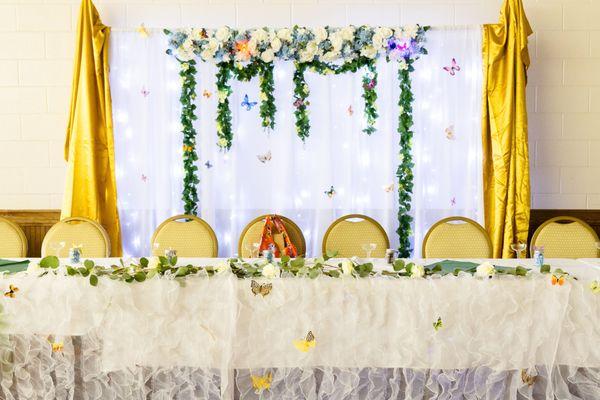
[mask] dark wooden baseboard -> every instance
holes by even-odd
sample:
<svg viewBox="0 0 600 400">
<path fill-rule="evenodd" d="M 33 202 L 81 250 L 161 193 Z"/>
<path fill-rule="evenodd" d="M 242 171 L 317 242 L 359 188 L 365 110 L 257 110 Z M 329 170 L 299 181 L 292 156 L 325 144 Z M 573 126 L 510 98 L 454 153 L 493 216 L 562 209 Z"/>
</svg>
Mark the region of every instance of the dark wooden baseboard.
<svg viewBox="0 0 600 400">
<path fill-rule="evenodd" d="M 40 257 L 41 253 L 41 246 L 43 239 L 50 227 L 60 220 L 60 210 L 0 210 L 0 216 L 4 217 L 18 224 L 23 230 L 28 241 L 28 257 Z"/>
<path fill-rule="evenodd" d="M 28 257 L 39 257 L 41 252 L 41 243 L 46 233 L 52 225 L 59 221 L 60 217 L 60 210 L 0 210 L 0 216 L 8 218 L 22 227 L 28 240 Z M 572 216 L 583 220 L 589 224 L 600 236 L 600 210 L 579 210 L 557 209 L 532 209 L 531 212 L 529 235 L 530 239 L 533 233 L 542 223 L 551 218 L 559 216 Z"/>
</svg>

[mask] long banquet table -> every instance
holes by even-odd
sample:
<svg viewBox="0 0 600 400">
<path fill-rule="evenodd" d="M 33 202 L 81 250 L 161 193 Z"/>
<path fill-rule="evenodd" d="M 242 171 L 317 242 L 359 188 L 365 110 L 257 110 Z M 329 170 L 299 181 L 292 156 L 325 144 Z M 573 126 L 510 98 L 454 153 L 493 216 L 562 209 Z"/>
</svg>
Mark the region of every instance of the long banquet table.
<svg viewBox="0 0 600 400">
<path fill-rule="evenodd" d="M 600 260 L 547 259 L 552 268 L 561 268 L 578 279 L 554 286 L 548 275 L 538 274 L 531 259 L 519 260 L 488 260 L 496 265 L 509 266 L 522 265 L 533 270 L 527 277 L 501 276 L 483 280 L 464 274 L 418 279 L 378 276 L 367 278 L 276 278 L 269 296 L 253 295 L 249 280 L 239 279 L 230 273 L 179 280 L 155 278 L 137 284 L 101 278 L 97 287 L 92 287 L 86 278 L 50 274 L 40 277 L 22 273 L 1 277 L 0 288 L 6 292 L 11 284 L 19 289 L 13 297 L 2 297 L 2 329 L 9 336 L 0 344 L 1 362 L 0 398 L 5 399 L 332 399 L 600 399 L 600 296 L 589 288 L 591 280 L 600 279 Z M 293 342 L 304 337 L 308 331 L 313 331 L 317 344 L 307 352 L 298 351 Z M 269 377 L 269 388 L 257 394 L 251 377 Z M 219 259 L 179 259 L 179 264 L 215 265 Z M 53 352 L 52 343 L 64 343 L 63 351 Z M 390 268 L 381 260 L 375 260 L 376 269 Z M 115 259 L 94 260 L 101 265 L 116 263 Z M 440 260 L 413 260 L 426 265 Z M 443 326 L 434 327 L 439 318 Z"/>
</svg>

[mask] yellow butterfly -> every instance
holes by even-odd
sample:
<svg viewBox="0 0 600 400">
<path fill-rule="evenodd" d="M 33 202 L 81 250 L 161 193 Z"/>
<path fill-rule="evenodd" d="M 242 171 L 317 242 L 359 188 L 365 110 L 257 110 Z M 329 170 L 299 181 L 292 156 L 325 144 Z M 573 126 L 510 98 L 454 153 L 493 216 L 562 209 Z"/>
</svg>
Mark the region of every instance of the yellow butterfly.
<svg viewBox="0 0 600 400">
<path fill-rule="evenodd" d="M 203 97 L 207 98 L 208 100 L 212 95 L 213 94 L 209 91 L 205 89 L 203 92 Z"/>
<path fill-rule="evenodd" d="M 526 385 L 531 386 L 535 383 L 537 376 L 533 376 L 529 375 L 525 369 L 522 369 L 521 374 L 521 378 L 523 383 L 528 384 Z"/>
<path fill-rule="evenodd" d="M 11 284 L 9 286 L 9 291 L 5 292 L 4 295 L 5 297 L 14 298 L 15 298 L 16 292 L 20 291 L 19 290 L 19 288 Z"/>
<path fill-rule="evenodd" d="M 183 147 L 183 151 L 186 152 L 192 152 L 194 150 L 193 146 L 185 145 L 184 143 Z"/>
<path fill-rule="evenodd" d="M 147 38 L 149 37 L 149 33 L 143 23 L 141 25 L 136 28 L 137 33 L 143 38 Z"/>
<path fill-rule="evenodd" d="M 394 183 L 393 183 L 383 186 L 383 190 L 388 193 L 392 192 L 394 189 Z"/>
<path fill-rule="evenodd" d="M 455 139 L 454 126 L 455 125 L 451 125 L 446 128 L 445 129 L 446 138 L 449 140 L 453 140 Z"/>
<path fill-rule="evenodd" d="M 52 351 L 56 353 L 58 352 L 62 352 L 64 348 L 64 343 L 62 342 L 53 342 L 51 343 L 52 347 Z"/>
<path fill-rule="evenodd" d="M 272 379 L 272 375 L 273 374 L 269 373 L 263 376 L 259 376 L 251 375 L 252 385 L 255 390 L 255 393 L 258 394 L 265 390 L 269 390 L 271 386 Z"/>
<path fill-rule="evenodd" d="M 564 275 L 557 276 L 553 274 L 551 277 L 552 286 L 553 285 L 557 285 L 561 286 L 565 283 L 565 279 Z"/>
<path fill-rule="evenodd" d="M 314 334 L 310 331 L 309 331 L 305 339 L 301 340 L 294 340 L 293 343 L 297 350 L 298 350 L 305 353 L 309 351 L 312 348 L 316 346 L 316 340 Z"/>
<path fill-rule="evenodd" d="M 271 292 L 272 288 L 272 283 L 260 284 L 254 280 L 252 280 L 251 283 L 251 289 L 253 294 L 256 295 L 260 294 L 264 297 L 268 295 Z"/>
<path fill-rule="evenodd" d="M 596 294 L 600 294 L 600 282 L 595 280 L 590 283 L 590 288 L 592 292 L 592 293 Z"/>
<path fill-rule="evenodd" d="M 437 321 L 433 323 L 433 328 L 437 331 L 442 328 L 443 328 L 443 325 L 441 317 L 438 317 Z"/>
</svg>

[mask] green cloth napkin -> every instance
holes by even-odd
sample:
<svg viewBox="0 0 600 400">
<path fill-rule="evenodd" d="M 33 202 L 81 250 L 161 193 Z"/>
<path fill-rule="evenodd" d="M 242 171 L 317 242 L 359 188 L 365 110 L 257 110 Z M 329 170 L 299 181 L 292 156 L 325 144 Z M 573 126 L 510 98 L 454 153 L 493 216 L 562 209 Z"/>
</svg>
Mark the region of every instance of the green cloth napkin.
<svg viewBox="0 0 600 400">
<path fill-rule="evenodd" d="M 25 271 L 27 270 L 29 264 L 29 260 L 25 260 L 19 261 L 12 260 L 0 259 L 0 273 L 8 272 L 9 273 L 15 273 Z"/>
</svg>

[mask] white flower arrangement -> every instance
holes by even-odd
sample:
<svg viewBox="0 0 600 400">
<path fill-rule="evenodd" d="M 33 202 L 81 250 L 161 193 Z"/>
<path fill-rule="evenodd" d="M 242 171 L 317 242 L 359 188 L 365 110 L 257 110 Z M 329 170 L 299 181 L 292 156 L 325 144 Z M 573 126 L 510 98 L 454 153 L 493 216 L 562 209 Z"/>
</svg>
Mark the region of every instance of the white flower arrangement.
<svg viewBox="0 0 600 400">
<path fill-rule="evenodd" d="M 418 25 L 393 28 L 389 27 L 353 26 L 341 27 L 322 27 L 310 28 L 297 26 L 275 29 L 270 27 L 239 30 L 225 26 L 217 29 L 194 28 L 165 31 L 169 38 L 169 54 L 173 54 L 182 62 L 198 57 L 203 61 L 219 63 L 234 60 L 242 62 L 261 61 L 268 63 L 278 60 L 293 60 L 303 62 L 322 61 L 327 62 L 340 61 L 349 61 L 362 57 L 373 59 L 383 56 L 395 60 L 417 59 L 420 55 L 425 53 L 423 46 L 425 40 L 424 33 L 429 28 Z"/>
<path fill-rule="evenodd" d="M 494 266 L 489 262 L 484 262 L 477 267 L 475 275 L 480 278 L 490 278 L 496 274 L 496 270 Z"/>
<path fill-rule="evenodd" d="M 412 266 L 410 272 L 410 277 L 413 278 L 423 278 L 425 275 L 425 271 L 424 266 L 419 264 L 416 264 Z"/>
</svg>

